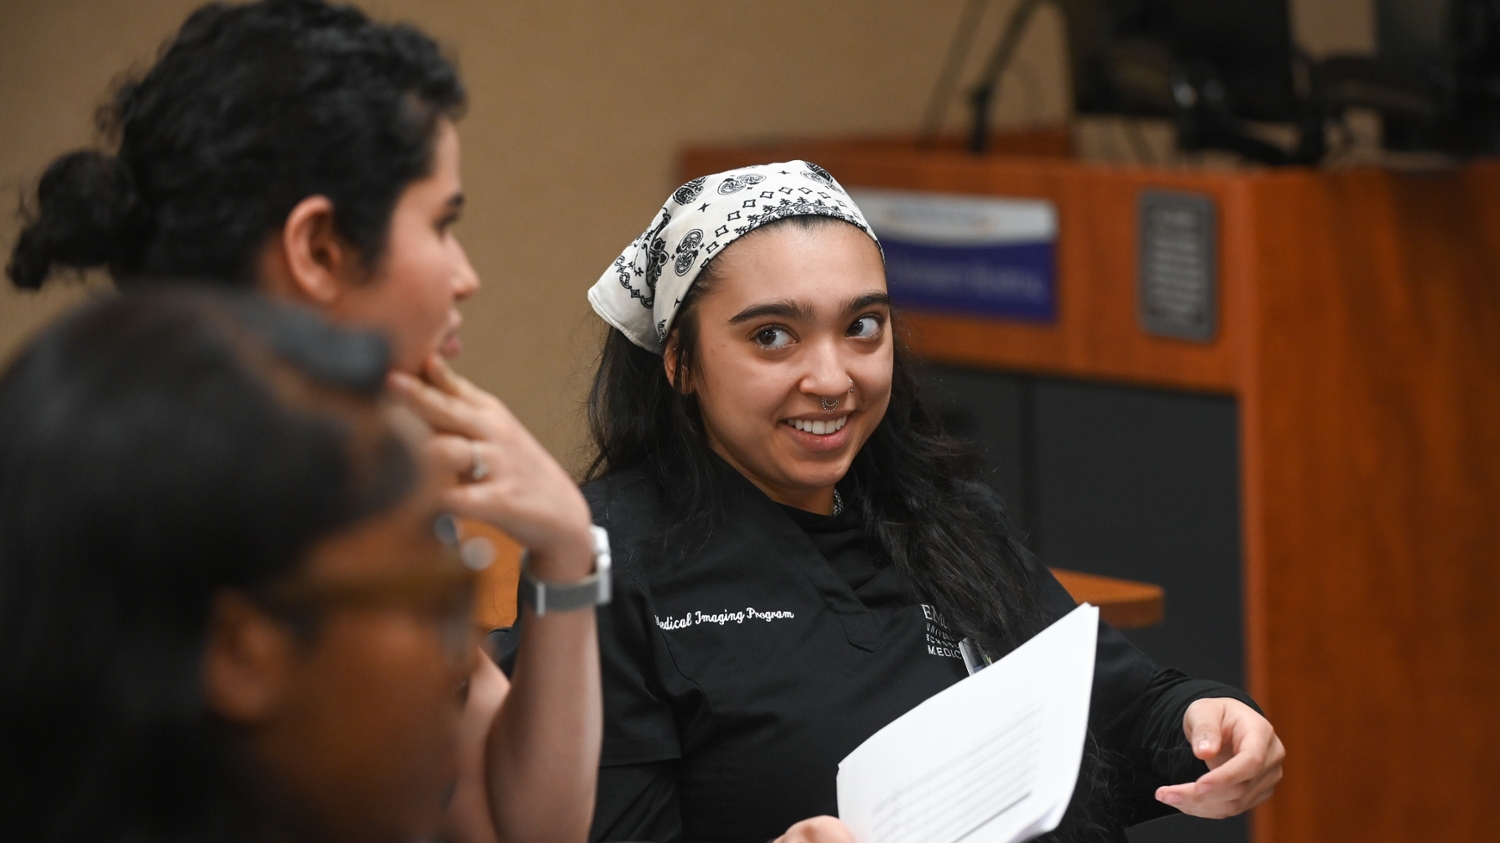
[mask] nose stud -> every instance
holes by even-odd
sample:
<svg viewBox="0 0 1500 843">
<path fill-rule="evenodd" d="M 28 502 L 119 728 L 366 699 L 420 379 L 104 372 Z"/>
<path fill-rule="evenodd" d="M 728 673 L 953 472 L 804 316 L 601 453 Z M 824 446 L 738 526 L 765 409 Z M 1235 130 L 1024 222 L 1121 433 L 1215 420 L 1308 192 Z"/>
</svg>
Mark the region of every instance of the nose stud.
<svg viewBox="0 0 1500 843">
<path fill-rule="evenodd" d="M 834 399 L 831 401 L 828 399 L 819 397 L 821 409 L 825 412 L 830 412 L 838 407 L 842 399 Z M 851 377 L 849 380 L 850 386 L 847 394 L 853 394 L 855 390 L 854 382 Z"/>
</svg>

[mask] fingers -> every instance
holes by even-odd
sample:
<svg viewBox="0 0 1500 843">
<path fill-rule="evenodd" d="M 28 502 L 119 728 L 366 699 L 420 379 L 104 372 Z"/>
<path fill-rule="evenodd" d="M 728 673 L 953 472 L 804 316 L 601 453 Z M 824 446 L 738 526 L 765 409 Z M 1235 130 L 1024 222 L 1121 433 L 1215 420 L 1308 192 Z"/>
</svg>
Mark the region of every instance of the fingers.
<svg viewBox="0 0 1500 843">
<path fill-rule="evenodd" d="M 475 440 L 449 434 L 438 434 L 431 437 L 427 443 L 430 460 L 435 470 L 441 473 L 451 473 L 463 481 L 468 478 L 474 467 L 475 449 L 481 447 Z M 494 462 L 481 452 L 481 458 L 486 460 L 488 466 Z"/>
<path fill-rule="evenodd" d="M 423 367 L 423 376 L 435 387 L 444 393 L 471 401 L 488 396 L 484 392 L 453 370 L 441 356 L 435 353 L 429 356 Z"/>
<path fill-rule="evenodd" d="M 1252 780 L 1263 773 L 1272 764 L 1270 755 L 1273 742 L 1279 747 L 1279 742 L 1269 721 L 1243 703 L 1232 699 L 1215 700 L 1223 704 L 1223 730 L 1220 734 L 1220 740 L 1229 742 L 1225 749 L 1232 750 L 1232 757 L 1217 764 L 1210 763 L 1211 772 L 1198 780 L 1200 784 L 1207 783 L 1212 787 Z M 1279 765 L 1279 758 L 1274 763 Z"/>
<path fill-rule="evenodd" d="M 440 494 L 440 500 L 445 510 L 459 517 L 467 517 L 485 521 L 508 532 L 520 532 L 513 526 L 514 520 L 509 512 L 503 510 L 503 501 L 497 501 L 497 496 L 486 486 L 474 484 L 461 484 L 444 489 Z"/>
<path fill-rule="evenodd" d="M 456 396 L 439 390 L 405 373 L 391 372 L 388 381 L 391 390 L 400 401 L 414 412 L 436 431 L 456 434 L 472 439 L 487 438 L 477 409 Z"/>
<path fill-rule="evenodd" d="M 1195 740 L 1194 751 L 1201 758 L 1199 741 L 1208 738 L 1210 750 L 1216 745 L 1220 752 L 1206 759 L 1213 769 L 1194 782 L 1158 788 L 1157 799 L 1193 816 L 1219 818 L 1236 815 L 1260 804 L 1270 797 L 1281 777 L 1285 751 L 1271 724 L 1255 711 L 1237 700 L 1220 699 L 1196 701 L 1185 718 L 1184 729 L 1190 740 Z M 1216 717 L 1222 727 L 1216 730 L 1209 726 Z"/>
<path fill-rule="evenodd" d="M 1278 765 L 1252 781 L 1217 787 L 1206 785 L 1201 781 L 1159 788 L 1156 794 L 1158 800 L 1192 816 L 1217 819 L 1238 815 L 1265 802 L 1272 794 L 1282 775 L 1281 769 Z"/>
<path fill-rule="evenodd" d="M 1256 778 L 1266 766 L 1265 745 L 1255 747 L 1247 747 L 1234 755 L 1221 765 L 1198 779 L 1199 793 L 1211 792 L 1216 789 L 1226 789 L 1239 785 L 1245 785 Z"/>
<path fill-rule="evenodd" d="M 1273 795 L 1275 787 L 1281 779 L 1282 775 L 1281 769 L 1277 767 L 1272 774 L 1267 776 L 1240 799 L 1239 813 L 1253 808 L 1263 803 Z"/>
<path fill-rule="evenodd" d="M 539 577 L 546 573 L 557 579 L 576 579 L 593 565 L 590 509 L 573 480 L 502 402 L 453 373 L 442 360 L 434 358 L 424 366 L 425 381 L 407 374 L 391 373 L 389 382 L 392 393 L 432 429 L 428 451 L 436 466 L 456 476 L 460 482 L 441 491 L 444 506 L 455 515 L 485 521 L 507 532 L 532 551 L 532 564 Z M 482 464 L 486 470 L 476 478 L 474 468 Z"/>
<path fill-rule="evenodd" d="M 1206 761 L 1214 758 L 1221 753 L 1226 699 L 1199 699 L 1189 706 L 1184 717 L 1184 732 L 1196 757 Z"/>
<path fill-rule="evenodd" d="M 856 843 L 853 834 L 839 819 L 829 816 L 819 816 L 799 822 L 790 827 L 786 833 L 777 839 L 774 843 Z"/>
</svg>

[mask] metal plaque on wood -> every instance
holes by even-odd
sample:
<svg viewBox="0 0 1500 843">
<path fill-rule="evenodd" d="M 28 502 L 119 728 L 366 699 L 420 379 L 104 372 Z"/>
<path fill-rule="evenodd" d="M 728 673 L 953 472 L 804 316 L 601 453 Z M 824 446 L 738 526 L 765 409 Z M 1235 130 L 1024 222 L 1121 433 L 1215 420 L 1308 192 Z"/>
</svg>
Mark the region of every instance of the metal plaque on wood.
<svg viewBox="0 0 1500 843">
<path fill-rule="evenodd" d="M 1147 190 L 1140 195 L 1138 207 L 1138 310 L 1143 329 L 1155 335 L 1208 342 L 1216 333 L 1217 288 L 1217 230 L 1216 211 L 1212 198 L 1201 194 L 1169 191 Z"/>
</svg>

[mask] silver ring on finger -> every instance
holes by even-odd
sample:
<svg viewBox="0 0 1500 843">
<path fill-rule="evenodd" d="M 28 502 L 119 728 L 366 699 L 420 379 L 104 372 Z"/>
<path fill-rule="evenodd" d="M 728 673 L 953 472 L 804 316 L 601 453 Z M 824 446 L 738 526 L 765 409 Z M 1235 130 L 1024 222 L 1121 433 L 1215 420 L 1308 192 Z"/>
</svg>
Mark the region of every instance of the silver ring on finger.
<svg viewBox="0 0 1500 843">
<path fill-rule="evenodd" d="M 490 474 L 490 468 L 481 455 L 478 441 L 470 439 L 469 441 L 471 456 L 471 463 L 468 473 L 469 482 L 480 482 Z"/>
</svg>

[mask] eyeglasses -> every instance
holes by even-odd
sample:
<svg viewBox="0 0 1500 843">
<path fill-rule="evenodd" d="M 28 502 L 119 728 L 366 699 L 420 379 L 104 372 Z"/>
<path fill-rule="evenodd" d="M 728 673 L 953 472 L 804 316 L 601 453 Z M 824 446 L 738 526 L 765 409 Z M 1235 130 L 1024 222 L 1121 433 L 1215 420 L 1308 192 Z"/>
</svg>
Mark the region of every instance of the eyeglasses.
<svg viewBox="0 0 1500 843">
<path fill-rule="evenodd" d="M 442 546 L 442 562 L 393 573 L 357 579 L 319 579 L 300 575 L 280 580 L 255 591 L 255 598 L 262 606 L 310 634 L 319 615 L 332 608 L 400 609 L 437 620 L 444 653 L 454 664 L 466 663 L 478 641 L 474 622 L 475 588 L 479 571 L 487 568 L 494 556 L 494 548 L 487 539 L 474 538 L 461 542 L 457 522 L 446 514 L 435 520 L 433 529 Z"/>
</svg>

